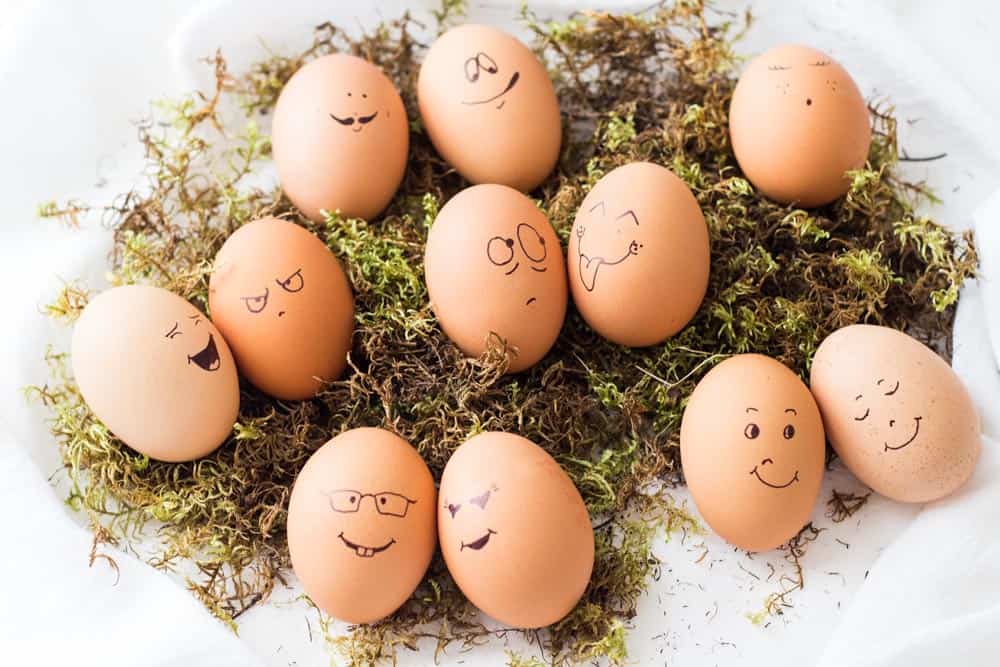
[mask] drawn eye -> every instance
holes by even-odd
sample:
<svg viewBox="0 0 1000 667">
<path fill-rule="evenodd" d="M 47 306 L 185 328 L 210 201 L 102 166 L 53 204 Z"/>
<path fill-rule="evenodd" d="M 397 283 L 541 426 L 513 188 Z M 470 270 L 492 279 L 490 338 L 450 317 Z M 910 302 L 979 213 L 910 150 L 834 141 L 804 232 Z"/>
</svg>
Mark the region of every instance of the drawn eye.
<svg viewBox="0 0 1000 667">
<path fill-rule="evenodd" d="M 484 510 L 492 491 L 488 490 L 481 495 L 476 497 L 470 498 L 470 502 L 478 506 Z"/>
<path fill-rule="evenodd" d="M 335 490 L 327 494 L 330 508 L 339 513 L 353 513 L 358 511 L 360 503 L 361 494 L 357 491 L 342 489 L 344 490 Z"/>
<path fill-rule="evenodd" d="M 865 414 L 860 417 L 854 417 L 855 421 L 862 421 L 866 419 L 869 415 L 870 413 L 870 409 L 866 409 Z"/>
<path fill-rule="evenodd" d="M 375 495 L 377 511 L 381 514 L 399 517 L 405 517 L 409 506 L 415 502 L 399 494 L 388 492 L 384 492 Z"/>
<path fill-rule="evenodd" d="M 514 243 L 513 239 L 496 236 L 490 239 L 487 246 L 487 252 L 489 260 L 494 264 L 498 266 L 503 266 L 509 263 L 513 258 L 513 247 Z"/>
<path fill-rule="evenodd" d="M 491 74 L 497 73 L 498 67 L 495 61 L 489 56 L 483 52 L 479 52 L 476 57 L 478 64 L 481 67 Z"/>
<path fill-rule="evenodd" d="M 447 504 L 446 507 L 450 513 L 453 519 L 457 513 L 462 505 L 460 504 Z"/>
<path fill-rule="evenodd" d="M 286 291 L 293 293 L 301 291 L 304 286 L 304 279 L 301 273 L 301 268 L 283 280 L 276 280 L 279 286 Z"/>
<path fill-rule="evenodd" d="M 171 339 L 183 333 L 179 330 L 179 325 L 176 321 L 172 328 L 167 333 L 164 338 Z"/>
<path fill-rule="evenodd" d="M 479 79 L 480 65 L 477 57 L 471 57 L 466 60 L 464 65 L 466 78 L 470 82 L 475 82 Z"/>
<path fill-rule="evenodd" d="M 264 293 L 261 295 L 245 297 L 241 297 L 245 304 L 249 312 L 256 314 L 261 312 L 266 308 L 269 292 L 266 287 Z"/>
<path fill-rule="evenodd" d="M 783 431 L 783 435 L 785 439 L 792 439 L 795 434 L 795 429 L 793 425 L 789 424 L 785 426 Z"/>
<path fill-rule="evenodd" d="M 517 228 L 517 235 L 520 246 L 525 255 L 531 260 L 535 262 L 543 262 L 547 256 L 547 251 L 544 238 L 530 225 L 526 223 L 520 223 Z"/>
<path fill-rule="evenodd" d="M 900 385 L 899 381 L 897 381 L 894 387 L 889 391 L 884 394 L 886 396 L 891 396 L 895 394 L 898 390 Z"/>
<path fill-rule="evenodd" d="M 760 430 L 757 424 L 753 423 L 749 423 L 745 428 L 744 433 L 745 437 L 749 439 L 756 439 L 760 434 Z"/>
</svg>

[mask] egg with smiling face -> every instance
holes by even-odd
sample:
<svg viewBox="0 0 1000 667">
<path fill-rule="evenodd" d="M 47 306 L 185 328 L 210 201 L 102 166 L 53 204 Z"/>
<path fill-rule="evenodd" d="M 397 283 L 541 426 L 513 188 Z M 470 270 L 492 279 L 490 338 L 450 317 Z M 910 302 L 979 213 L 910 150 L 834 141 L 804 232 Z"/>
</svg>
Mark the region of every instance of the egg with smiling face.
<svg viewBox="0 0 1000 667">
<path fill-rule="evenodd" d="M 561 146 L 561 121 L 557 98 L 545 67 L 526 45 L 507 33 L 489 26 L 469 24 L 451 29 L 438 38 L 430 48 L 420 69 L 417 93 L 422 121 L 433 144 L 442 157 L 471 183 L 499 183 L 527 192 L 540 184 L 554 169 Z"/>
<path fill-rule="evenodd" d="M 438 532 L 442 554 L 455 583 L 475 606 L 506 625 L 517 628 L 539 628 L 559 621 L 573 609 L 588 585 L 594 562 L 594 539 L 589 514 L 577 489 L 553 457 L 526 438 L 511 433 L 485 432 L 470 438 L 453 453 L 442 474 L 438 507 Z"/>
<path fill-rule="evenodd" d="M 547 218 L 528 197 L 509 187 L 491 184 L 470 187 L 455 196 L 441 209 L 430 230 L 426 246 L 424 265 L 426 282 L 431 304 L 442 330 L 468 357 L 479 357 L 492 344 L 506 344 L 509 358 L 509 372 L 519 372 L 532 366 L 545 356 L 557 338 L 565 317 L 568 295 L 565 267 L 560 243 Z"/>
<path fill-rule="evenodd" d="M 889 328 L 870 325 L 854 325 L 840 329 L 826 338 L 817 350 L 811 370 L 811 387 L 822 413 L 831 445 L 851 472 L 878 493 L 902 502 L 926 502 L 947 496 L 963 486 L 973 472 L 981 452 L 980 421 L 969 394 L 950 366 L 928 347 L 904 333 Z"/>
<path fill-rule="evenodd" d="M 306 216 L 321 221 L 323 210 L 330 212 L 340 211 L 344 216 L 371 219 L 386 207 L 401 183 L 404 174 L 409 144 L 408 122 L 403 102 L 393 84 L 377 66 L 350 54 L 330 54 L 309 62 L 296 72 L 283 88 L 275 107 L 271 140 L 274 158 L 283 191 Z"/>
<path fill-rule="evenodd" d="M 341 265 L 326 245 L 310 232 L 291 222 L 274 218 L 264 218 L 246 224 L 233 233 L 218 252 L 209 284 L 209 306 L 217 325 L 230 341 L 240 372 L 261 391 L 280 399 L 301 400 L 314 396 L 325 381 L 336 379 L 344 370 L 351 345 L 354 320 L 353 295 Z"/>
<path fill-rule="evenodd" d="M 780 202 L 813 208 L 828 203 L 847 193 L 851 181 L 844 172 L 863 168 L 867 159 L 871 141 L 871 126 L 867 106 L 856 84 L 844 68 L 823 52 L 799 44 L 774 47 L 753 60 L 742 74 L 734 91 L 729 112 L 730 136 L 736 159 L 747 178 L 766 196 Z"/>
<path fill-rule="evenodd" d="M 127 445 L 153 459 L 172 462 L 195 460 L 215 450 L 232 431 L 239 407 L 239 387 L 235 364 L 225 339 L 205 315 L 181 297 L 166 290 L 150 286 L 131 285 L 111 288 L 90 301 L 75 324 L 72 342 L 72 363 L 75 379 L 86 403 L 107 428 Z"/>
<path fill-rule="evenodd" d="M 809 520 L 821 487 L 825 455 L 824 427 L 816 403 L 805 384 L 791 370 L 773 358 L 755 354 L 742 354 L 725 359 L 704 376 L 692 392 L 682 418 L 680 445 L 683 472 L 698 510 L 710 527 L 731 544 L 750 551 L 764 551 L 775 548 L 795 536 Z"/>
</svg>

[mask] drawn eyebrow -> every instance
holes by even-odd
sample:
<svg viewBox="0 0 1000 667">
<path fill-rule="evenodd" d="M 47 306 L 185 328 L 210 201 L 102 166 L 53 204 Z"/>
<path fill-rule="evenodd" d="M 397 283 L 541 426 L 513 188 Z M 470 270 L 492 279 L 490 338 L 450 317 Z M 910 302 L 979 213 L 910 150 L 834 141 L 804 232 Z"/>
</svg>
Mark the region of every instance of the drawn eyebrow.
<svg viewBox="0 0 1000 667">
<path fill-rule="evenodd" d="M 602 210 L 602 215 L 606 213 L 605 204 L 606 203 L 602 200 L 593 206 L 588 212 L 592 212 L 595 211 L 599 206 Z"/>
<path fill-rule="evenodd" d="M 884 381 L 884 378 L 882 379 L 877 380 L 877 385 L 881 385 Z"/>
<path fill-rule="evenodd" d="M 639 224 L 639 222 L 636 215 L 633 210 L 630 209 L 618 216 L 617 216 L 616 220 L 627 216 L 631 216 L 637 227 Z"/>
<path fill-rule="evenodd" d="M 194 320 L 194 326 L 196 326 L 200 323 L 201 319 L 201 317 L 199 314 L 195 314 L 188 317 L 189 318 L 187 319 Z"/>
<path fill-rule="evenodd" d="M 810 63 L 810 66 L 819 67 L 826 66 L 830 64 L 830 60 L 821 60 L 823 61 L 819 61 L 812 63 Z"/>
<path fill-rule="evenodd" d="M 772 65 L 773 66 L 768 66 L 768 69 L 772 71 L 779 71 L 791 69 L 791 67 L 790 66 L 786 66 Z"/>
<path fill-rule="evenodd" d="M 752 411 L 755 412 L 759 412 L 756 408 L 752 407 L 748 407 L 747 409 L 746 407 L 746 412 L 748 413 Z"/>
<path fill-rule="evenodd" d="M 797 411 L 793 408 L 792 408 L 785 409 L 784 413 L 791 413 L 797 416 Z"/>
<path fill-rule="evenodd" d="M 860 394 L 856 396 L 854 400 L 857 401 L 864 397 L 862 396 L 864 395 Z"/>
<path fill-rule="evenodd" d="M 176 336 L 183 334 L 179 330 L 179 324 L 175 322 L 175 323 L 165 336 L 166 338 L 171 339 Z"/>
</svg>

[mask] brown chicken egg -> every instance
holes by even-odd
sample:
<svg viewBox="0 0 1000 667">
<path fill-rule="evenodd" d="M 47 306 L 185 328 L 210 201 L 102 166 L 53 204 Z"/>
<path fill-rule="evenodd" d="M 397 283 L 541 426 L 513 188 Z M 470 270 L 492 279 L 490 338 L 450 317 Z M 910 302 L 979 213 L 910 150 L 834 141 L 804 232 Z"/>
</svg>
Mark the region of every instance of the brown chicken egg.
<svg viewBox="0 0 1000 667">
<path fill-rule="evenodd" d="M 325 612 L 348 623 L 371 623 L 391 614 L 410 597 L 426 572 L 436 545 L 436 492 L 432 475 L 415 448 L 397 435 L 378 428 L 355 428 L 339 435 L 317 450 L 298 474 L 289 502 L 287 526 L 288 545 L 293 568 L 308 596 Z"/>
<path fill-rule="evenodd" d="M 594 562 L 594 539 L 589 514 L 577 489 L 553 457 L 524 437 L 504 432 L 485 432 L 470 438 L 453 453 L 443 472 L 439 493 L 438 528 L 441 549 L 449 571 L 460 589 L 475 606 L 502 623 L 517 628 L 538 628 L 560 621 L 576 605 L 588 585 Z"/>
<path fill-rule="evenodd" d="M 698 383 L 688 402 L 682 420 L 680 441 L 682 465 L 687 483 L 700 514 L 714 531 L 736 547 L 752 551 L 772 550 L 796 535 L 809 520 L 821 487 L 825 455 L 825 438 L 820 414 L 812 395 L 795 373 L 773 358 L 755 354 L 733 356 L 717 365 Z"/>
<path fill-rule="evenodd" d="M 262 391 L 279 399 L 298 400 L 314 397 L 324 380 L 333 380 L 343 372 L 350 349 L 354 318 L 353 295 L 341 265 L 324 243 L 305 229 L 291 222 L 274 218 L 264 218 L 246 224 L 230 236 L 217 255 L 209 286 L 209 306 L 217 325 L 230 342 L 240 371 L 253 384 Z"/>
<path fill-rule="evenodd" d="M 382 211 L 391 200 L 403 178 L 409 146 L 409 126 L 403 102 L 392 83 L 378 67 L 362 59 L 346 54 L 330 54 L 309 62 L 296 72 L 283 88 L 275 107 L 271 138 L 274 159 L 283 191 L 304 214 L 314 220 L 322 219 L 322 210 L 330 212 L 340 211 L 344 216 L 370 219 Z"/>
<path fill-rule="evenodd" d="M 456 195 L 441 209 L 429 232 L 425 255 L 425 276 L 431 304 L 444 333 L 468 356 L 477 357 L 487 350 L 492 337 L 506 342 L 510 357 L 509 372 L 519 372 L 537 363 L 552 347 L 562 326 L 567 306 L 567 291 L 565 267 L 560 243 L 547 218 L 528 197 L 507 186 L 490 184 L 470 187 Z"/>
<path fill-rule="evenodd" d="M 811 387 L 821 411 L 831 445 L 849 470 L 876 492 L 901 502 L 926 502 L 949 495 L 961 487 L 973 473 L 981 451 L 980 422 L 972 400 L 958 376 L 942 358 L 920 342 L 897 330 L 874 325 L 855 325 L 839 329 L 824 340 L 816 352 L 811 371 Z"/>
<path fill-rule="evenodd" d="M 561 121 L 557 98 L 545 67 L 526 45 L 507 33 L 489 26 L 469 24 L 453 28 L 438 38 L 430 48 L 420 70 L 417 89 L 420 113 L 429 137 L 442 157 L 471 183 L 500 183 L 526 192 L 538 186 L 552 171 L 558 159 L 561 142 Z"/>
<path fill-rule="evenodd" d="M 198 459 L 216 449 L 232 431 L 239 409 L 239 388 L 236 368 L 227 343 L 209 319 L 184 299 L 164 289 L 150 286 L 133 285 L 111 288 L 90 301 L 75 325 L 72 342 L 72 363 L 75 379 L 88 406 L 114 435 L 135 450 L 157 460 L 177 462 Z"/>
<path fill-rule="evenodd" d="M 648 162 L 635 162 L 616 168 L 598 181 L 584 200 L 575 219 L 568 250 L 569 281 L 574 301 L 581 315 L 597 333 L 616 343 L 636 347 L 659 343 L 680 331 L 694 316 L 704 297 L 708 284 L 710 260 L 710 243 L 707 227 L 698 203 L 688 187 L 668 169 Z"/>
<path fill-rule="evenodd" d="M 823 52 L 802 45 L 785 45 L 773 48 L 751 61 L 734 90 L 729 112 L 729 128 L 734 153 L 742 171 L 759 191 L 776 201 L 810 207 L 826 204 L 845 194 L 851 183 L 845 172 L 862 168 L 867 160 L 871 139 L 871 127 L 867 105 L 854 81 L 844 68 Z"/>
</svg>

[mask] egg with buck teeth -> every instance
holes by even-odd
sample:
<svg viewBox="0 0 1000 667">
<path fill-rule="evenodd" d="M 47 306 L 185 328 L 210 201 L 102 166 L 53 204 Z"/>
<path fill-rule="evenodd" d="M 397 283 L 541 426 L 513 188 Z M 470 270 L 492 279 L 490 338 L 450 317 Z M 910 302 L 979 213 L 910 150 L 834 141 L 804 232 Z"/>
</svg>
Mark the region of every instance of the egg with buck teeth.
<svg viewBox="0 0 1000 667">
<path fill-rule="evenodd" d="M 562 134 L 559 106 L 553 86 L 544 65 L 526 45 L 507 33 L 489 26 L 469 24 L 453 28 L 439 37 L 428 51 L 419 73 L 417 89 L 418 103 L 423 124 L 438 153 L 467 180 L 473 183 L 499 183 L 527 192 L 542 183 L 554 168 L 559 156 Z"/>
<path fill-rule="evenodd" d="M 457 194 L 442 207 L 429 232 L 424 259 L 425 278 L 432 308 L 443 331 L 465 355 L 478 358 L 492 346 L 506 346 L 510 372 L 519 372 L 532 366 L 542 359 L 556 341 L 565 317 L 568 295 L 562 248 L 550 222 L 530 198 L 507 186 L 491 184 L 470 187 Z"/>
<path fill-rule="evenodd" d="M 716 533 L 733 545 L 749 551 L 764 551 L 776 548 L 795 536 L 809 520 L 821 488 L 825 458 L 825 437 L 820 413 L 810 391 L 794 372 L 776 360 L 759 354 L 741 354 L 725 359 L 704 376 L 690 396 L 682 418 L 680 438 L 681 460 L 686 482 L 701 516 Z"/>
<path fill-rule="evenodd" d="M 268 217 L 247 223 L 229 237 L 217 254 L 209 284 L 209 306 L 216 323 L 230 343 L 240 372 L 258 389 L 279 399 L 300 400 L 314 396 L 325 381 L 334 380 L 344 371 L 351 346 L 354 318 L 353 294 L 341 265 L 326 245 L 306 229 L 289 221 Z"/>
<path fill-rule="evenodd" d="M 312 601 L 333 617 L 351 623 L 372 623 L 393 613 L 413 594 L 428 567 L 436 545 L 436 492 L 432 475 L 416 450 L 396 434 L 379 428 L 355 428 L 336 436 L 313 454 L 297 476 L 288 505 L 287 536 L 292 568 Z"/>
<path fill-rule="evenodd" d="M 373 218 L 389 204 L 404 176 L 409 144 L 409 125 L 403 102 L 394 85 L 377 66 L 350 54 L 331 54 L 315 59 L 299 69 L 283 87 L 275 106 L 271 140 L 274 158 L 283 191 L 306 216 L 314 220 L 322 220 L 322 211 L 338 212 L 347 217 Z"/>
<path fill-rule="evenodd" d="M 227 342 L 210 320 L 201 311 L 176 294 L 157 287 L 138 285 L 112 287 L 90 301 L 75 324 L 72 341 L 72 368 L 82 396 L 97 418 L 122 442 L 150 458 L 170 462 L 190 461 L 205 456 L 221 445 L 232 431 L 239 409 L 239 388 L 236 367 Z"/>
<path fill-rule="evenodd" d="M 737 83 L 729 109 L 729 131 L 735 157 L 747 179 L 764 195 L 779 202 L 811 207 L 827 204 L 844 195 L 849 189 L 850 179 L 845 172 L 862 168 L 867 161 L 871 140 L 871 123 L 866 103 L 853 79 L 843 67 L 822 51 L 800 45 L 785 45 L 772 48 L 750 62 Z"/>
<path fill-rule="evenodd" d="M 461 591 L 478 608 L 503 624 L 516 628 L 539 628 L 559 621 L 570 612 L 582 596 L 590 580 L 594 561 L 594 537 L 589 515 L 579 492 L 557 462 L 545 451 L 524 437 L 504 432 L 483 432 L 469 439 L 455 450 L 442 472 L 438 506 L 438 531 L 441 550 L 449 571 Z"/>
<path fill-rule="evenodd" d="M 972 475 L 981 452 L 980 421 L 971 397 L 951 367 L 931 349 L 901 331 L 874 325 L 852 325 L 833 332 L 818 347 L 811 367 L 811 388 L 823 416 L 831 445 L 850 472 L 878 493 L 901 502 L 926 502 L 946 496 L 961 488 Z"/>
<path fill-rule="evenodd" d="M 634 162 L 614 169 L 599 180 L 584 199 L 576 216 L 568 247 L 569 282 L 575 304 L 584 320 L 600 335 L 619 344 L 635 347 L 657 344 L 674 335 L 688 324 L 699 308 L 707 289 L 710 263 L 710 239 L 703 215 L 696 199 L 684 182 L 664 167 L 646 162 Z"/>
</svg>

